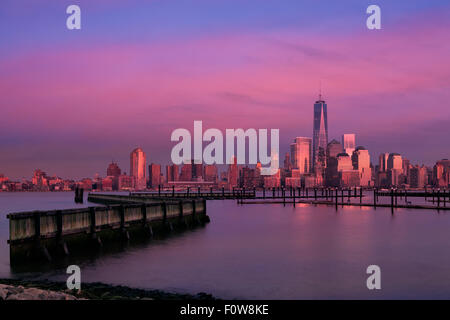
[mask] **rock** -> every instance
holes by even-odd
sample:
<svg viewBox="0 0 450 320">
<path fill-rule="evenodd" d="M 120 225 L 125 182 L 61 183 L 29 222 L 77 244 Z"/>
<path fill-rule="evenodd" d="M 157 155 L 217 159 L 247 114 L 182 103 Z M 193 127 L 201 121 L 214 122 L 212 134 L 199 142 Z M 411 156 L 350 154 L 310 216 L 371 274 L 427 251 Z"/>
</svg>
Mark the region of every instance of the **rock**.
<svg viewBox="0 0 450 320">
<path fill-rule="evenodd" d="M 5 288 L 1 288 L 0 286 L 0 300 L 6 300 L 7 296 L 7 289 Z"/>
</svg>

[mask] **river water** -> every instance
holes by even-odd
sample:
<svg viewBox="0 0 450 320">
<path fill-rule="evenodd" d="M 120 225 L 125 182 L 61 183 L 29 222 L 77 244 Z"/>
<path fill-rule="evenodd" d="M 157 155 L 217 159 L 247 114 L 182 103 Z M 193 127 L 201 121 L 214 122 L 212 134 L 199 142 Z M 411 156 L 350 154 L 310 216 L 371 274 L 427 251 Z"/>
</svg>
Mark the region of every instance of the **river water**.
<svg viewBox="0 0 450 320">
<path fill-rule="evenodd" d="M 207 201 L 207 212 L 212 221 L 205 226 L 141 244 L 129 246 L 91 258 L 75 260 L 82 270 L 82 282 L 100 282 L 183 293 L 208 292 L 219 298 L 266 299 L 392 299 L 427 298 L 450 299 L 450 211 L 396 209 L 392 215 L 390 208 L 346 207 L 303 205 L 296 206 L 277 204 L 266 205 L 254 204 L 238 205 L 235 200 Z M 0 278 L 20 278 L 66 280 L 65 263 L 42 267 L 19 269 L 10 267 L 8 239 L 9 235 L 7 213 L 40 209 L 62 209 L 93 204 L 74 205 L 72 193 L 0 193 Z M 366 284 L 366 267 L 374 264 L 381 268 L 381 290 L 368 290 Z"/>
</svg>

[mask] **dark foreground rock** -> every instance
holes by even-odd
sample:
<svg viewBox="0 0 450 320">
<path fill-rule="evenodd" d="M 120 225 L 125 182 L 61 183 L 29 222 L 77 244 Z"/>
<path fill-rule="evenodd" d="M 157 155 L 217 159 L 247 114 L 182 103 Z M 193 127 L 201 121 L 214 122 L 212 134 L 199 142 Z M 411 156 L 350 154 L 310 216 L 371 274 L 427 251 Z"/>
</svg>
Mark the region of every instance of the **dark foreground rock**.
<svg viewBox="0 0 450 320">
<path fill-rule="evenodd" d="M 199 293 L 195 295 L 174 293 L 166 292 L 158 290 L 149 290 L 132 288 L 124 286 L 117 286 L 100 283 L 83 283 L 80 290 L 68 290 L 65 282 L 56 282 L 44 280 L 28 280 L 6 279 L 0 279 L 0 300 L 75 300 L 79 299 L 100 300 L 195 300 L 212 300 L 216 299 L 212 295 L 204 293 Z"/>
</svg>

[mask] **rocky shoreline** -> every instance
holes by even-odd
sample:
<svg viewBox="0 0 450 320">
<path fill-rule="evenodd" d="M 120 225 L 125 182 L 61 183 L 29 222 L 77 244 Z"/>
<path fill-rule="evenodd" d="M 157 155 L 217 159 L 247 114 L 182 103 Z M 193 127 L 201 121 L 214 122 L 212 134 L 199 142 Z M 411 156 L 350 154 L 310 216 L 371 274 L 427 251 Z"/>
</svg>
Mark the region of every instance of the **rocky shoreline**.
<svg viewBox="0 0 450 320">
<path fill-rule="evenodd" d="M 45 280 L 28 280 L 6 279 L 0 279 L 0 300 L 216 300 L 213 296 L 202 292 L 194 295 L 165 292 L 158 290 L 149 290 L 133 288 L 119 285 L 112 285 L 101 283 L 83 283 L 80 290 L 68 290 L 65 282 L 57 282 Z"/>
</svg>

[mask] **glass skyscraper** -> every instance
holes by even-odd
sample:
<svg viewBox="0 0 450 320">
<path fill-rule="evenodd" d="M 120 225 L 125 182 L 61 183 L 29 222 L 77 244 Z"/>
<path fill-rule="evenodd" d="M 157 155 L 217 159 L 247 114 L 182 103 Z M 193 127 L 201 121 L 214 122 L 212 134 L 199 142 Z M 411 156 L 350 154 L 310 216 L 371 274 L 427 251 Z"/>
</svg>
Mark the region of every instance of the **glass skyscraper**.
<svg viewBox="0 0 450 320">
<path fill-rule="evenodd" d="M 319 100 L 315 102 L 314 107 L 314 112 L 313 135 L 313 156 L 312 154 L 313 161 L 312 163 L 315 168 L 316 162 L 320 161 L 325 158 L 326 151 L 328 142 L 328 134 L 327 111 L 327 105 L 320 94 L 319 96 Z"/>
</svg>

